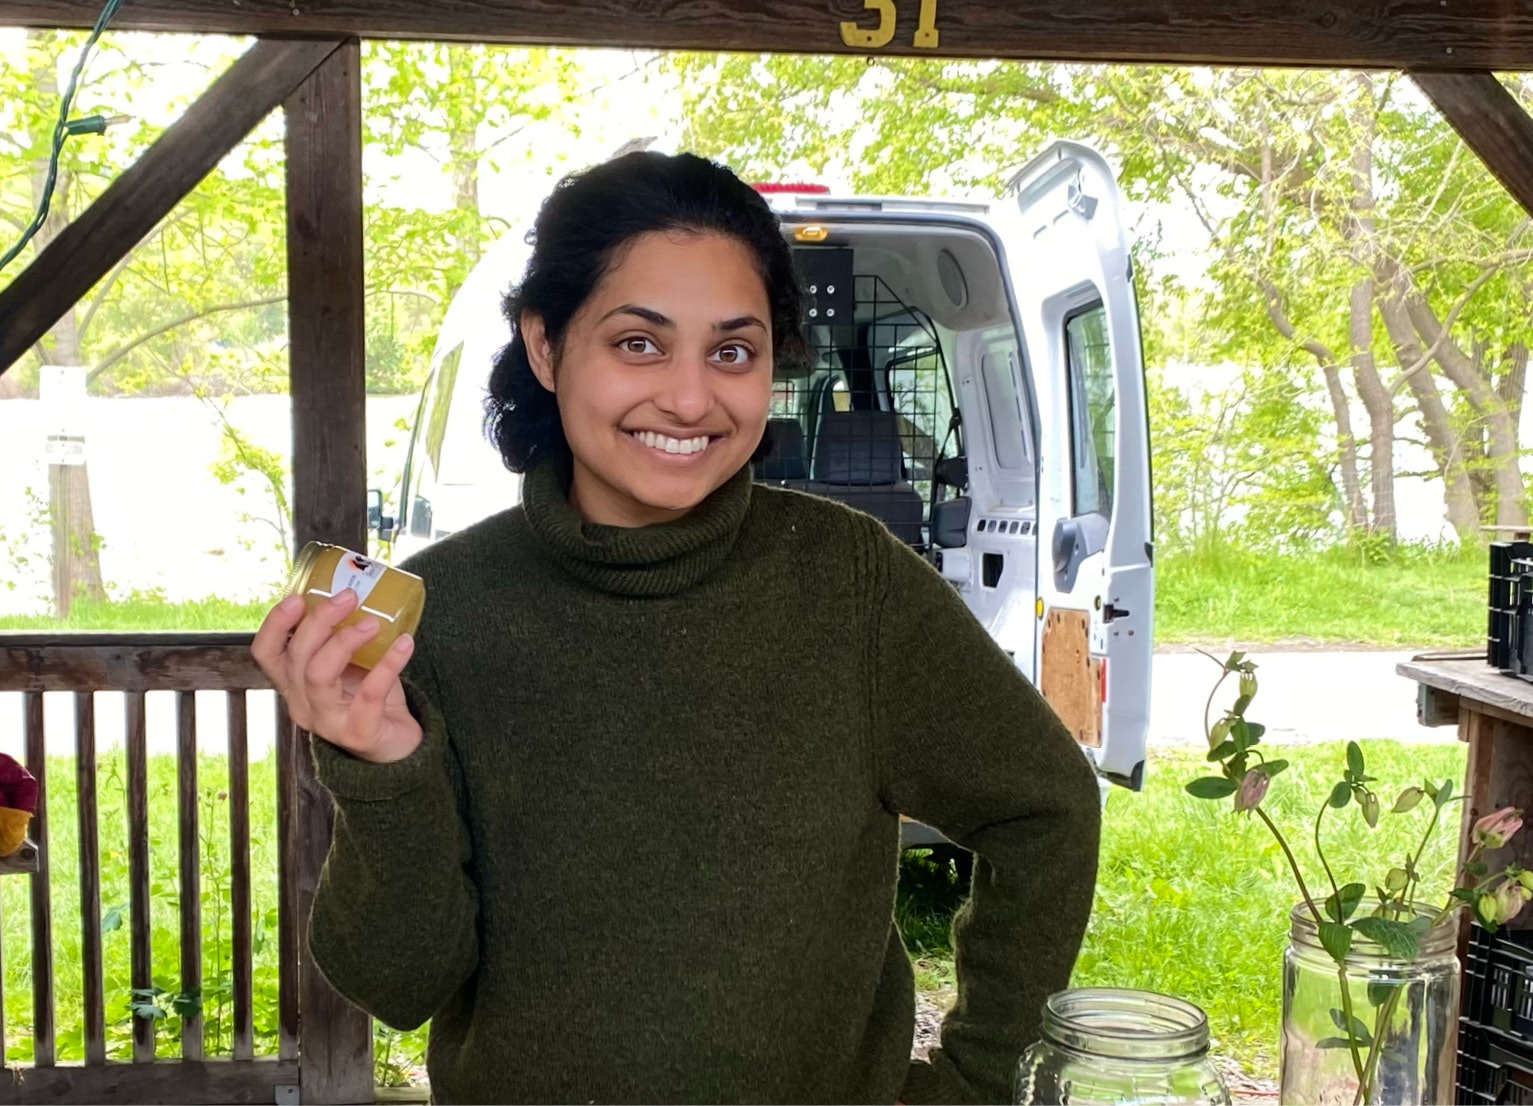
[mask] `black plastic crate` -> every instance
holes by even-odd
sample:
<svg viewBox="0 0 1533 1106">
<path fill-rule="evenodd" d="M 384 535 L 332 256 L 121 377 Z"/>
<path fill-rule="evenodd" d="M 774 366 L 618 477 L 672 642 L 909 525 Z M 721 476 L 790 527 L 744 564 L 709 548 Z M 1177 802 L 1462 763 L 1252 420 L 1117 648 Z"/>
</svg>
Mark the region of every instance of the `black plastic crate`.
<svg viewBox="0 0 1533 1106">
<path fill-rule="evenodd" d="M 1514 931 L 1502 929 L 1493 935 L 1476 923 L 1472 928 L 1465 963 L 1465 991 L 1461 1013 L 1478 1025 L 1502 1034 L 1508 1043 L 1533 1048 L 1533 931 Z"/>
<path fill-rule="evenodd" d="M 1533 541 L 1493 542 L 1489 550 L 1489 583 L 1487 639 L 1487 663 L 1527 679 L 1533 679 Z"/>
<path fill-rule="evenodd" d="M 1455 1101 L 1460 1104 L 1486 1104 L 1490 1106 L 1533 1106 L 1533 1050 L 1506 1046 L 1495 1039 L 1498 1035 L 1467 1018 L 1460 1019 Z"/>
</svg>

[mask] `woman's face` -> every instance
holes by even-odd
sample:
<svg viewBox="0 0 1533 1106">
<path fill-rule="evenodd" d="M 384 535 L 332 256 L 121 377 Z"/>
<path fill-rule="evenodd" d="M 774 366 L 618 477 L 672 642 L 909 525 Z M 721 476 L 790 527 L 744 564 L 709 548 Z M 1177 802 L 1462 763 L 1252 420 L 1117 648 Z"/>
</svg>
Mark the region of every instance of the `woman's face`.
<svg viewBox="0 0 1533 1106">
<path fill-rule="evenodd" d="M 533 372 L 556 397 L 563 427 L 575 461 L 571 501 L 587 522 L 631 527 L 673 520 L 697 505 L 747 463 L 762 438 L 769 410 L 773 360 L 768 293 L 747 246 L 715 234 L 652 232 L 633 239 L 570 322 L 557 363 L 539 317 L 528 312 L 520 320 Z"/>
</svg>

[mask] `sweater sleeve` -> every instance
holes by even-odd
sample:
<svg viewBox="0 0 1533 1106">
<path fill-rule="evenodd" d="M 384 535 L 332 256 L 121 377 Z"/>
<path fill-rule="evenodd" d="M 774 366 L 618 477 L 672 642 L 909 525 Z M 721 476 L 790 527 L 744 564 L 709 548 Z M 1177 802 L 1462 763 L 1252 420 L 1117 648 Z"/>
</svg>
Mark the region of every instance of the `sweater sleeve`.
<svg viewBox="0 0 1533 1106">
<path fill-rule="evenodd" d="M 1063 724 L 940 575 L 909 548 L 886 540 L 881 595 L 875 608 L 873 701 L 875 754 L 882 801 L 889 809 L 930 825 L 975 854 L 970 897 L 953 922 L 958 996 L 941 1029 L 941 1046 L 911 1068 L 901 1096 L 907 1103 L 1010 1102 L 1017 1060 L 1038 1033 L 1044 999 L 1068 985 L 1093 901 L 1100 821 L 1099 793 L 1093 770 Z"/>
<path fill-rule="evenodd" d="M 310 950 L 324 977 L 347 999 L 394 1028 L 416 1028 L 440 1009 L 475 971 L 479 957 L 477 892 L 471 873 L 471 849 L 462 772 L 432 691 L 434 685 L 414 657 L 403 684 L 411 711 L 423 727 L 420 747 L 400 761 L 383 765 L 363 761 L 316 736 L 311 742 L 317 777 L 335 801 L 333 838 L 314 898 L 308 933 Z"/>
</svg>

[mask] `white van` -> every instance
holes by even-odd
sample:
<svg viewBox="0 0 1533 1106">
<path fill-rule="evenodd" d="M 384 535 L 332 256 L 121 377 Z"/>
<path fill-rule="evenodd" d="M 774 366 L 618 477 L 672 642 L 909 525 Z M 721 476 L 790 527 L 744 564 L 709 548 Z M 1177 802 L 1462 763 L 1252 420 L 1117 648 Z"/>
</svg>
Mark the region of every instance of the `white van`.
<svg viewBox="0 0 1533 1106">
<path fill-rule="evenodd" d="M 932 561 L 1016 664 L 1046 695 L 1105 779 L 1138 789 L 1144 769 L 1153 635 L 1153 556 L 1146 395 L 1131 265 L 1114 174 L 1099 154 L 1074 142 L 1055 142 L 1017 174 L 995 204 L 833 195 L 815 186 L 758 186 L 779 214 L 809 294 L 807 363 L 778 366 L 772 409 L 773 454 L 757 466 L 757 478 L 827 496 L 872 513 Z M 453 301 L 442 326 L 413 433 L 396 522 L 384 518 L 396 558 L 518 502 L 520 486 L 483 435 L 483 401 L 491 361 L 510 336 L 499 303 L 528 261 L 527 217 L 487 252 Z"/>
</svg>

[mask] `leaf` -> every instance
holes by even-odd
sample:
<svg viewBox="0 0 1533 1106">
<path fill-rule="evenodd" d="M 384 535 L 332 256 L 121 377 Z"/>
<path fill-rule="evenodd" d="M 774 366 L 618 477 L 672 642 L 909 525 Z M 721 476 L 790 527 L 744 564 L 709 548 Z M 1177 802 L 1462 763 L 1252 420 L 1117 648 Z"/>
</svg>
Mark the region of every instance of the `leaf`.
<svg viewBox="0 0 1533 1106">
<path fill-rule="evenodd" d="M 1232 739 L 1239 751 L 1245 751 L 1250 745 L 1248 724 L 1242 717 L 1235 717 L 1231 727 Z"/>
<path fill-rule="evenodd" d="M 1247 722 L 1247 730 L 1248 744 L 1253 746 L 1258 744 L 1265 733 L 1265 726 L 1259 723 Z"/>
<path fill-rule="evenodd" d="M 1207 755 L 1208 762 L 1218 762 L 1232 755 L 1237 751 L 1235 742 L 1227 740 L 1211 751 Z"/>
<path fill-rule="evenodd" d="M 1453 782 L 1451 778 L 1444 780 L 1442 785 L 1433 796 L 1435 804 L 1439 810 L 1446 805 L 1452 800 Z"/>
<path fill-rule="evenodd" d="M 1351 1035 L 1362 1048 L 1370 1047 L 1372 1043 L 1371 1033 L 1365 1024 L 1354 1015 L 1350 1019 Z M 1343 1011 L 1332 1008 L 1329 1013 L 1335 1026 L 1344 1033 L 1348 1033 L 1348 1019 Z"/>
<path fill-rule="evenodd" d="M 1396 992 L 1401 985 L 1397 983 L 1379 982 L 1369 982 L 1367 986 L 1368 1000 L 1371 1006 L 1376 1007 L 1382 1006 L 1389 1001 L 1390 996 Z"/>
<path fill-rule="evenodd" d="M 1336 922 L 1345 922 L 1354 912 L 1366 893 L 1366 886 L 1361 883 L 1351 883 L 1340 888 L 1338 893 L 1334 893 L 1326 899 L 1325 908 L 1328 915 Z"/>
<path fill-rule="evenodd" d="M 1356 777 L 1360 777 L 1364 774 L 1365 768 L 1363 752 L 1357 741 L 1349 741 L 1347 745 L 1346 756 L 1349 771 Z"/>
<path fill-rule="evenodd" d="M 1343 963 L 1350 949 L 1353 937 L 1353 930 L 1345 925 L 1330 921 L 1319 922 L 1318 932 L 1322 945 L 1338 964 Z"/>
<path fill-rule="evenodd" d="M 1344 781 L 1336 783 L 1328 800 L 1329 807 L 1339 810 L 1345 808 L 1351 800 L 1352 794 L 1352 786 L 1348 783 Z"/>
<path fill-rule="evenodd" d="M 1263 771 L 1268 775 L 1269 779 L 1286 770 L 1289 766 L 1289 761 L 1282 759 L 1267 761 L 1263 766 Z"/>
<path fill-rule="evenodd" d="M 1347 1038 L 1341 1037 L 1327 1037 L 1321 1039 L 1316 1043 L 1316 1047 L 1323 1050 L 1328 1049 L 1350 1049 L 1351 1043 Z"/>
<path fill-rule="evenodd" d="M 1478 897 L 1479 892 L 1473 888 L 1465 887 L 1456 887 L 1450 893 L 1451 898 L 1473 905 Z"/>
<path fill-rule="evenodd" d="M 1413 961 L 1417 957 L 1419 946 L 1416 934 L 1406 924 L 1388 919 L 1375 917 L 1363 917 L 1351 923 L 1351 927 L 1360 935 L 1376 943 L 1392 956 L 1402 960 Z"/>
<path fill-rule="evenodd" d="M 119 906 L 113 906 L 104 913 L 102 921 L 102 934 L 116 931 L 123 926 L 123 908 Z"/>
<path fill-rule="evenodd" d="M 1223 777 L 1203 777 L 1190 782 L 1185 786 L 1185 790 L 1194 797 L 1205 799 L 1218 799 L 1227 797 L 1237 791 L 1237 785 L 1232 781 Z"/>
</svg>

